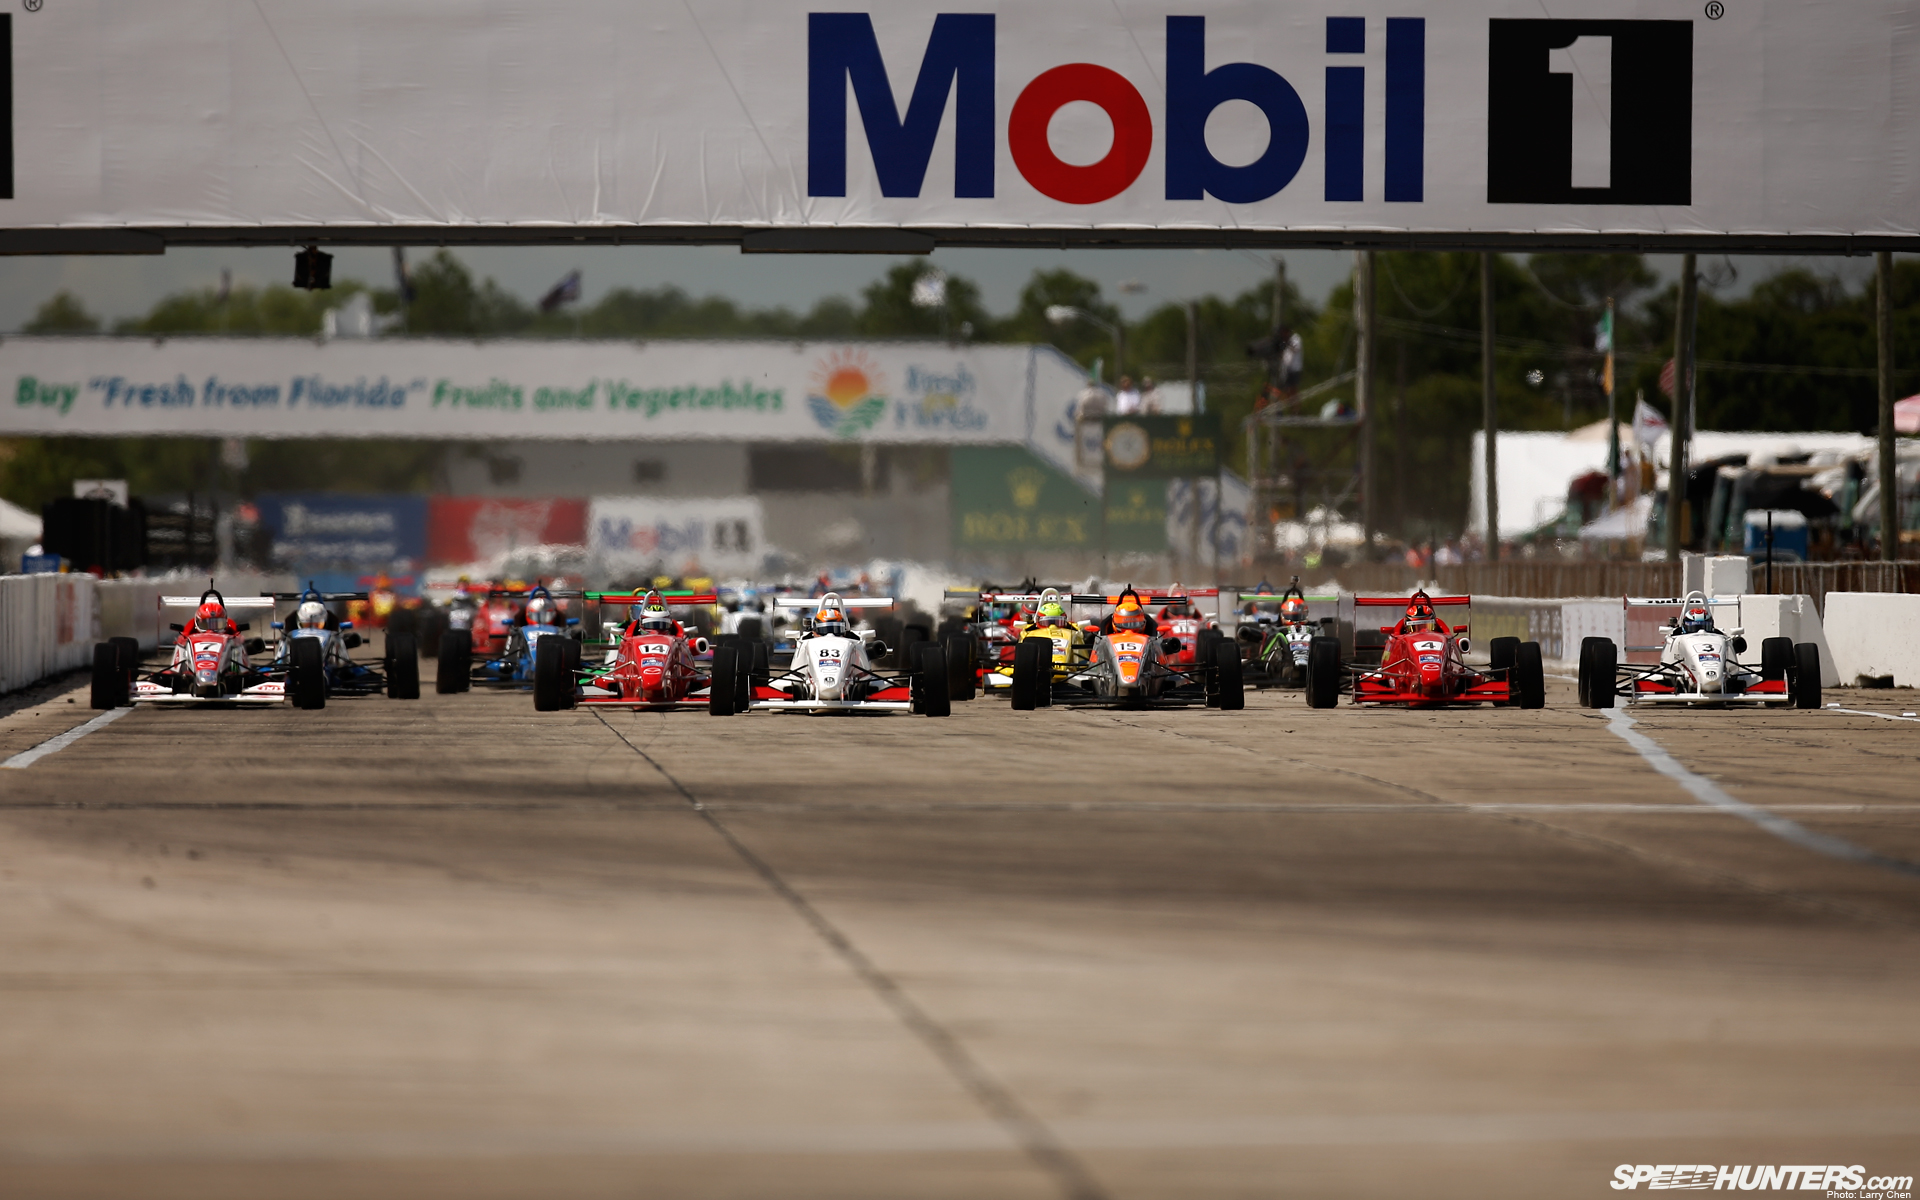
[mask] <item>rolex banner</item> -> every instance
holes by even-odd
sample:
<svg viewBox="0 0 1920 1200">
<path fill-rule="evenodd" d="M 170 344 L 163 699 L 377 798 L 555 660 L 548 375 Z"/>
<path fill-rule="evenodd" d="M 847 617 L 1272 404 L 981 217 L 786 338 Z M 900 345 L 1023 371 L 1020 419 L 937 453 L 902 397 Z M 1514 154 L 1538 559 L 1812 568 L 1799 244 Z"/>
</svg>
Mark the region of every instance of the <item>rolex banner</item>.
<svg viewBox="0 0 1920 1200">
<path fill-rule="evenodd" d="M 1236 0 L 1162 6 L 1136 0 L 818 5 L 791 0 L 328 0 L 44 1 L 0 12 L 12 88 L 0 95 L 0 231 L 156 230 L 165 238 L 273 241 L 297 231 L 378 241 L 399 229 L 552 240 L 581 229 L 646 238 L 737 239 L 792 230 L 922 230 L 984 240 L 1042 230 L 1149 230 L 1214 241 L 1251 232 L 1473 233 L 1906 238 L 1920 233 L 1920 180 L 1907 149 L 1920 141 L 1920 27 L 1910 0 L 1581 0 L 1399 0 L 1385 7 Z"/>
</svg>

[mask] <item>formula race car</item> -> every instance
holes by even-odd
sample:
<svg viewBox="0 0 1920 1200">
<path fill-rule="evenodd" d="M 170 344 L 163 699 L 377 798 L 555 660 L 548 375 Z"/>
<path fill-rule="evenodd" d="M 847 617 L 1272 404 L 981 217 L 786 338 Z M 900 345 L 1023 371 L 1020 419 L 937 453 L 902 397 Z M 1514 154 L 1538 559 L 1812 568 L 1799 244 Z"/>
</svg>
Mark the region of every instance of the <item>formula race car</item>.
<svg viewBox="0 0 1920 1200">
<path fill-rule="evenodd" d="M 1315 622 L 1309 618 L 1308 606 L 1312 602 L 1338 603 L 1338 596 L 1306 596 L 1300 589 L 1296 576 L 1284 592 L 1275 594 L 1265 585 L 1258 591 L 1237 593 L 1237 603 L 1246 605 L 1236 634 L 1245 649 L 1247 682 L 1251 685 L 1296 688 L 1306 684 L 1312 640 L 1319 636 L 1336 636 L 1337 624 L 1334 617 Z"/>
<path fill-rule="evenodd" d="M 282 630 L 269 671 L 284 682 L 287 696 L 297 708 L 323 709 L 330 697 L 385 694 L 394 699 L 419 699 L 419 660 L 414 634 L 390 631 L 385 640 L 386 654 L 378 663 L 354 660 L 348 654 L 363 643 L 352 622 L 340 620 L 333 604 L 366 604 L 368 593 L 321 593 L 311 586 L 303 592 L 270 594 L 267 598 L 275 604 L 291 602 L 296 606 L 289 622 L 274 621 L 273 629 Z"/>
<path fill-rule="evenodd" d="M 1355 597 L 1355 607 L 1402 607 L 1406 611 L 1394 625 L 1379 627 L 1386 640 L 1379 666 L 1341 666 L 1339 639 L 1316 636 L 1310 645 L 1305 697 L 1312 708 L 1335 707 L 1344 681 L 1354 704 L 1396 704 L 1424 707 L 1486 703 L 1532 709 L 1544 707 L 1544 672 L 1540 644 L 1513 638 L 1495 638 L 1489 645 L 1491 665 L 1483 670 L 1466 664 L 1468 624 L 1452 626 L 1437 616 L 1436 607 L 1471 606 L 1470 596 L 1432 597 L 1417 591 L 1409 599 Z"/>
<path fill-rule="evenodd" d="M 563 600 L 582 598 L 579 591 L 553 591 L 541 585 L 530 589 L 496 588 L 487 590 L 488 609 L 474 603 L 462 606 L 457 597 L 447 630 L 441 635 L 435 690 L 442 693 L 465 692 L 475 685 L 498 687 L 533 687 L 538 646 L 544 638 L 559 638 L 559 652 L 569 673 L 579 667 L 582 644 L 577 633 L 578 619 L 565 617 L 558 604 Z M 525 601 L 517 616 L 503 626 L 505 633 L 497 638 L 491 626 L 495 614 L 488 611 L 501 602 L 516 604 Z M 470 636 L 462 637 L 454 618 L 463 606 L 468 609 Z M 475 661 L 475 650 L 501 642 L 499 651 L 482 651 L 484 656 Z"/>
<path fill-rule="evenodd" d="M 1109 704 L 1127 706 L 1203 704 L 1230 710 L 1244 709 L 1244 690 L 1239 649 L 1212 628 L 1197 630 L 1196 663 L 1179 665 L 1183 642 L 1167 633 L 1145 607 L 1150 604 L 1186 605 L 1186 593 L 1142 595 L 1129 586 L 1116 595 L 1044 593 L 1033 599 L 1045 608 L 1062 600 L 1071 605 L 1115 605 L 1113 612 L 1091 627 L 1036 624 L 1016 648 L 1010 692 L 1013 709 L 1025 711 L 1054 704 Z"/>
<path fill-rule="evenodd" d="M 1176 583 L 1167 593 L 1168 599 L 1155 615 L 1161 637 L 1179 643 L 1178 650 L 1168 650 L 1167 664 L 1178 670 L 1189 670 L 1206 664 L 1212 641 L 1218 636 L 1219 624 L 1217 617 L 1208 617 L 1197 609 L 1192 602 L 1196 598 L 1218 598 L 1218 590 L 1213 588 L 1188 589 Z"/>
<path fill-rule="evenodd" d="M 582 592 L 582 599 L 599 604 L 604 637 L 595 647 L 606 646 L 606 659 L 592 667 L 580 668 L 577 648 L 585 644 L 566 638 L 542 637 L 536 643 L 534 661 L 534 700 L 536 711 L 554 711 L 581 705 L 652 709 L 707 706 L 710 675 L 699 670 L 698 657 L 710 653 L 707 638 L 693 635 L 669 612 L 668 605 L 711 605 L 718 601 L 716 595 L 677 592 L 666 598 L 656 589 L 640 593 Z"/>
<path fill-rule="evenodd" d="M 893 607 L 892 598 L 844 599 L 831 592 L 817 599 L 779 598 L 777 605 L 805 613 L 804 628 L 796 638 L 789 667 L 761 676 L 742 660 L 736 646 L 720 646 L 714 653 L 708 712 L 716 716 L 731 716 L 743 711 L 870 712 L 913 712 L 936 717 L 950 716 L 952 702 L 946 671 L 946 653 L 937 643 L 915 643 L 915 659 L 902 670 L 882 671 L 874 663 L 888 652 L 884 643 L 853 631 L 847 616 L 849 610 Z"/>
<path fill-rule="evenodd" d="M 285 681 L 250 660 L 265 649 L 262 639 L 245 637 L 251 624 L 232 620 L 230 612 L 262 611 L 271 614 L 274 602 L 269 598 L 241 598 L 229 601 L 211 587 L 199 596 L 162 596 L 161 609 L 190 609 L 195 613 L 191 624 L 173 623 L 169 627 L 178 634 L 168 666 L 141 678 L 137 640 L 119 637 L 96 645 L 92 681 L 92 705 L 96 708 L 113 708 L 135 703 L 242 705 L 280 704 L 286 697 Z"/>
<path fill-rule="evenodd" d="M 1659 626 L 1661 645 L 1627 646 L 1629 652 L 1658 653 L 1655 663 L 1619 663 L 1617 646 L 1610 638 L 1588 637 L 1582 642 L 1579 673 L 1579 694 L 1582 707 L 1611 708 L 1622 693 L 1628 704 L 1747 705 L 1816 709 L 1821 706 L 1821 665 L 1818 645 L 1779 637 L 1762 640 L 1759 666 L 1741 664 L 1737 657 L 1748 649 L 1743 628 L 1717 629 L 1712 609 L 1739 606 L 1736 599 L 1710 599 L 1697 590 L 1682 599 L 1623 599 L 1633 629 L 1633 608 L 1665 607 L 1673 610 L 1672 620 Z"/>
</svg>

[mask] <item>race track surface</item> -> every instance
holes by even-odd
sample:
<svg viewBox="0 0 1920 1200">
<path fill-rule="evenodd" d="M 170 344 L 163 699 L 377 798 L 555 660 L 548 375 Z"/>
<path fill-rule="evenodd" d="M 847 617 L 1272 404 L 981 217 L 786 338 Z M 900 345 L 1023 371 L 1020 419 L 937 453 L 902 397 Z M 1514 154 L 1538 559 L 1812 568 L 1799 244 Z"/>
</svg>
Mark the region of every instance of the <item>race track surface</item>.
<svg viewBox="0 0 1920 1200">
<path fill-rule="evenodd" d="M 1617 1163 L 1851 1163 L 1920 1175 L 1920 722 L 1833 711 L 1593 713 L 1553 680 L 1546 711 L 1308 711 L 1296 693 L 1253 693 L 1246 711 L 1011 711 L 999 700 L 959 704 L 953 718 L 535 712 L 525 692 L 338 701 L 321 711 L 133 711 L 0 780 L 0 1195 L 49 1198 L 596 1197 L 1012 1198 L 1605 1196 Z M 91 719 L 84 690 L 0 716 L 0 759 Z M 1897 716 L 1919 707 L 1912 692 L 1832 692 L 1846 708 Z"/>
</svg>

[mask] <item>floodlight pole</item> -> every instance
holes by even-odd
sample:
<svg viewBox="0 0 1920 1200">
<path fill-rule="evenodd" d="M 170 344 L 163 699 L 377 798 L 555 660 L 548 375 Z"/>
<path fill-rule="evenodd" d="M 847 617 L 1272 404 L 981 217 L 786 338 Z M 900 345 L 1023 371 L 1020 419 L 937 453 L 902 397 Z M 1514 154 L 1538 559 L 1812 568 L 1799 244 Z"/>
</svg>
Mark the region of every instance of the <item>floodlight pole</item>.
<svg viewBox="0 0 1920 1200">
<path fill-rule="evenodd" d="M 1880 529 L 1881 559 L 1890 562 L 1898 559 L 1901 533 L 1898 504 L 1896 447 L 1895 443 L 1892 320 L 1892 252 L 1882 251 L 1876 254 L 1878 369 Z"/>
<path fill-rule="evenodd" d="M 1374 530 L 1373 494 L 1373 441 L 1372 420 L 1375 398 L 1376 339 L 1375 334 L 1375 283 L 1376 251 L 1360 251 L 1356 262 L 1355 313 L 1357 336 L 1356 379 L 1356 401 L 1359 441 L 1359 488 L 1363 545 L 1371 549 Z"/>
<path fill-rule="evenodd" d="M 1679 563 L 1683 543 L 1682 520 L 1687 515 L 1685 506 L 1688 471 L 1687 459 L 1691 436 L 1695 338 L 1695 310 L 1697 302 L 1696 255 L 1684 254 L 1676 314 L 1674 390 L 1667 511 L 1666 561 Z"/>
<path fill-rule="evenodd" d="M 1486 504 L 1486 560 L 1498 563 L 1500 556 L 1498 485 L 1497 474 L 1497 430 L 1498 420 L 1494 354 L 1495 321 L 1494 298 L 1494 255 L 1490 252 L 1482 252 L 1481 257 L 1482 346 L 1484 468 Z"/>
</svg>

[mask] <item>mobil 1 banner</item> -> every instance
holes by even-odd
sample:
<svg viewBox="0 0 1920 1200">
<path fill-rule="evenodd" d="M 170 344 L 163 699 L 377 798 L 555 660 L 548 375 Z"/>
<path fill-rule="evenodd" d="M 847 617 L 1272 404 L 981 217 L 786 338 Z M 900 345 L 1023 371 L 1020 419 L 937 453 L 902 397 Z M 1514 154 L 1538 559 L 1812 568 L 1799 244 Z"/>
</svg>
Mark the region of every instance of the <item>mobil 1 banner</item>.
<svg viewBox="0 0 1920 1200">
<path fill-rule="evenodd" d="M 804 230 L 914 231 L 980 240 L 1031 240 L 1035 230 L 1150 230 L 1221 242 L 1248 235 L 1474 233 L 1910 237 L 1920 232 L 1920 181 L 1903 150 L 1920 138 L 1920 43 L 1909 0 L 1591 0 L 1545 7 L 1537 0 L 1397 0 L 1389 6 L 1225 0 L 1193 4 L 900 0 L 881 5 L 779 0 L 547 0 L 537 6 L 358 0 L 302 5 L 223 0 L 103 6 L 95 0 L 50 0 L 11 14 L 12 87 L 0 227 L 84 232 L 328 230 L 348 239 L 384 226 L 551 239 L 559 227 L 607 238 L 729 237 L 775 249 L 834 243 L 781 236 Z"/>
</svg>

